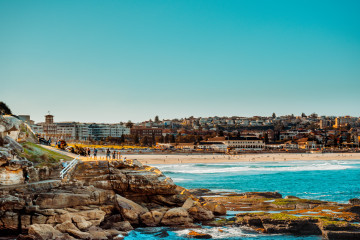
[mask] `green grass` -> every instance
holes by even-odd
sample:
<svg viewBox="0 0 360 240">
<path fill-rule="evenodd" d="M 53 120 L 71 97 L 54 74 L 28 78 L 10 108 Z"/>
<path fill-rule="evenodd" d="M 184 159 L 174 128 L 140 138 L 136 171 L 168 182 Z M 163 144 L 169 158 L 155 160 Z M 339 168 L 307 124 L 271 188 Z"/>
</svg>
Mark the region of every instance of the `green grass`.
<svg viewBox="0 0 360 240">
<path fill-rule="evenodd" d="M 55 152 L 52 151 L 40 146 L 30 142 L 27 142 L 22 144 L 24 151 L 23 156 L 33 163 L 37 166 L 40 166 L 53 165 L 57 163 L 62 159 L 66 161 L 68 160 L 72 160 L 72 158 L 62 154 Z"/>
</svg>

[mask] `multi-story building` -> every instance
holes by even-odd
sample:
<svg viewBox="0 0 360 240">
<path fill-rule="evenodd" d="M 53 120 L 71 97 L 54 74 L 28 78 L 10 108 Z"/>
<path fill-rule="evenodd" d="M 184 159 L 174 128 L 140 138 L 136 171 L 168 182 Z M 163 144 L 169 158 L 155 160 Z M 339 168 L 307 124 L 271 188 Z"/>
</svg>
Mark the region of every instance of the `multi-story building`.
<svg viewBox="0 0 360 240">
<path fill-rule="evenodd" d="M 210 149 L 212 144 L 218 148 L 219 143 L 220 144 L 225 147 L 221 148 L 224 149 L 232 149 L 236 151 L 251 150 L 262 150 L 266 147 L 264 141 L 254 136 L 244 136 L 240 137 L 218 137 L 210 138 L 206 141 L 202 141 L 200 145 L 209 147 Z"/>
<path fill-rule="evenodd" d="M 132 127 L 130 133 L 133 135 L 138 135 L 139 137 L 146 136 L 162 136 L 162 133 L 163 129 L 157 128 L 152 128 L 136 127 Z"/>
<path fill-rule="evenodd" d="M 66 122 L 53 123 L 53 115 L 46 115 L 44 123 L 35 124 L 31 126 L 34 132 L 44 137 L 50 138 L 54 138 L 63 139 L 67 141 L 72 140 L 98 140 L 103 139 L 107 137 L 119 137 L 130 134 L 130 129 L 126 127 L 121 124 L 100 124 L 94 123 L 90 124 L 86 123 Z"/>
</svg>

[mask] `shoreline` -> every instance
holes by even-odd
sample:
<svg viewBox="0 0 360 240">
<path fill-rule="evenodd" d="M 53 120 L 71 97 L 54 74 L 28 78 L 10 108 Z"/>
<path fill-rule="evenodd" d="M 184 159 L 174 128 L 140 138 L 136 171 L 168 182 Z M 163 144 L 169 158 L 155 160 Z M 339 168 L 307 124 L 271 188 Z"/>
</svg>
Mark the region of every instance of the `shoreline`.
<svg viewBox="0 0 360 240">
<path fill-rule="evenodd" d="M 144 164 L 177 164 L 200 163 L 221 163 L 244 162 L 263 162 L 306 161 L 314 161 L 318 160 L 322 161 L 341 160 L 360 160 L 360 153 L 318 153 L 314 154 L 306 153 L 261 153 L 259 154 L 248 154 L 236 155 L 214 154 L 201 154 L 197 155 L 187 154 L 166 154 L 168 155 L 160 154 L 127 154 L 121 155 L 129 159 L 135 159 L 139 161 Z"/>
</svg>

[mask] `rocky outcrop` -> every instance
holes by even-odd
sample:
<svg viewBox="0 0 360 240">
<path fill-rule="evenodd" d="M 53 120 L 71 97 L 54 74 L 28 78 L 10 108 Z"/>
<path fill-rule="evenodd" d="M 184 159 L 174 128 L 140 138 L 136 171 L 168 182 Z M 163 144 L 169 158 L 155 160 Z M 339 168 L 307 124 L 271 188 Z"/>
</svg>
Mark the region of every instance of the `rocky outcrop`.
<svg viewBox="0 0 360 240">
<path fill-rule="evenodd" d="M 158 169 L 142 165 L 136 161 L 129 161 L 125 162 L 117 161 L 110 162 L 105 161 L 83 162 L 78 165 L 72 175 L 69 182 L 51 181 L 47 183 L 30 183 L 21 188 L 8 186 L 0 196 L 1 207 L 0 224 L 0 232 L 18 232 L 29 233 L 22 238 L 39 236 L 43 233 L 37 231 L 40 225 L 52 233 L 54 238 L 62 237 L 80 239 L 109 239 L 118 234 L 124 234 L 124 231 L 129 231 L 138 226 L 193 226 L 192 222 L 214 220 L 215 206 L 213 211 L 207 207 L 207 201 L 196 198 L 182 188 L 178 188 L 171 180 L 163 175 Z"/>
<path fill-rule="evenodd" d="M 25 178 L 24 177 L 27 168 L 32 167 L 32 163 L 23 158 L 21 154 L 23 153 L 23 148 L 16 140 L 20 131 L 20 126 L 23 124 L 21 120 L 11 116 L 5 116 L 0 115 L 0 185 L 12 185 L 17 184 L 24 183 Z M 11 132 L 16 132 L 15 136 L 11 137 Z"/>
<path fill-rule="evenodd" d="M 66 180 L 57 179 L 59 169 L 49 169 L 48 167 L 34 168 L 30 162 L 23 158 L 23 147 L 17 143 L 23 126 L 21 121 L 13 117 L 0 117 L 0 184 L 0 234 L 22 233 L 18 239 L 115 239 L 138 226 L 193 226 L 192 222 L 214 220 L 214 214 L 227 213 L 217 206 L 210 205 L 203 199 L 198 199 L 185 189 L 177 186 L 157 168 L 142 165 L 138 160 L 114 161 L 91 161 L 78 163 L 75 169 L 68 175 Z M 8 135 L 14 131 L 14 136 Z"/>
</svg>

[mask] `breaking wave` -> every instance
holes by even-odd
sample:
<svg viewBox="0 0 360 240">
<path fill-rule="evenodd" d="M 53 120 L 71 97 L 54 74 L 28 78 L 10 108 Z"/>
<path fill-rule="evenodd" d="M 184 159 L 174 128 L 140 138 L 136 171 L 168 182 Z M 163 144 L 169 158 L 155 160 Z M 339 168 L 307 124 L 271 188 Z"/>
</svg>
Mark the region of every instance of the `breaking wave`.
<svg viewBox="0 0 360 240">
<path fill-rule="evenodd" d="M 336 163 L 322 163 L 320 164 L 312 164 L 290 165 L 274 165 L 266 166 L 258 164 L 254 165 L 247 165 L 241 166 L 230 164 L 216 164 L 218 165 L 210 164 L 190 164 L 158 166 L 163 173 L 179 173 L 200 174 L 221 173 L 234 172 L 232 173 L 241 172 L 259 172 L 264 173 L 287 172 L 310 171 L 319 171 L 342 170 L 349 169 L 355 167 L 348 165 Z"/>
</svg>

